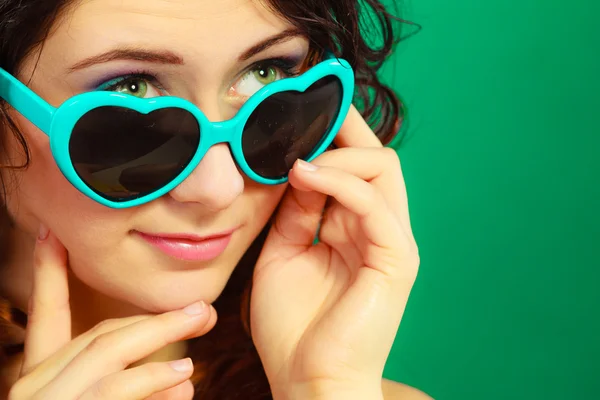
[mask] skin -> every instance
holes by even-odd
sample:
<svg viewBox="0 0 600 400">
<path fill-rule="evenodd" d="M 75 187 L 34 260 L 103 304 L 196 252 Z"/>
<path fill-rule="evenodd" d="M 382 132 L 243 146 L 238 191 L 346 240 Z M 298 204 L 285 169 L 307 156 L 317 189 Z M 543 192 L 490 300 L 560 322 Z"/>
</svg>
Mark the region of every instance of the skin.
<svg viewBox="0 0 600 400">
<path fill-rule="evenodd" d="M 344 148 L 324 155 L 313 163 L 322 167 L 315 173 L 296 165 L 290 176 L 290 185 L 260 186 L 240 173 L 226 145 L 214 146 L 191 175 L 168 195 L 136 208 L 121 210 L 105 208 L 79 193 L 60 173 L 49 151 L 47 137 L 18 113 L 12 114 L 31 148 L 31 168 L 5 175 L 9 190 L 6 202 L 17 227 L 12 231 L 9 263 L 0 269 L 0 293 L 30 315 L 24 357 L 16 361 L 10 384 L 18 382 L 12 394 L 16 400 L 29 399 L 35 393 L 49 395 L 68 386 L 73 397 L 98 398 L 97 381 L 117 377 L 101 387 L 122 387 L 123 381 L 143 381 L 146 392 L 122 393 L 123 398 L 190 398 L 189 371 L 176 375 L 161 362 L 183 357 L 186 338 L 204 335 L 218 320 L 211 303 L 220 295 L 237 263 L 282 200 L 284 207 L 259 261 L 252 303 L 253 335 L 276 398 L 424 398 L 420 392 L 386 381 L 381 387 L 381 372 L 415 278 L 418 256 L 410 228 L 401 171 L 394 152 L 383 147 L 354 108 L 335 142 Z M 289 55 L 302 60 L 308 52 L 308 40 L 295 36 L 241 63 L 238 58 L 246 49 L 291 27 L 257 2 L 237 0 L 207 1 L 181 1 L 147 0 L 142 3 L 131 0 L 82 1 L 57 23 L 37 63 L 30 87 L 54 107 L 75 94 L 94 89 L 89 85 L 110 74 L 150 70 L 170 93 L 193 101 L 213 122 L 232 118 L 243 99 L 232 89 L 254 61 Z M 220 232 L 239 226 L 225 253 L 208 263 L 174 259 L 148 245 L 131 231 L 154 233 L 193 233 L 202 236 Z M 128 60 L 112 61 L 69 72 L 69 66 L 118 46 L 149 46 L 155 50 L 168 49 L 183 58 L 181 66 Z M 327 194 L 335 198 L 323 229 L 324 243 L 311 251 L 307 232 L 314 232 Z M 87 357 L 97 365 L 92 374 L 81 374 L 77 387 L 69 377 Z M 328 353 L 318 347 L 328 348 L 336 326 L 347 327 L 345 339 Z M 207 304 L 201 315 L 190 319 L 180 310 L 200 300 Z M 319 365 L 322 358 L 336 361 L 345 368 L 306 369 L 306 365 Z M 31 76 L 36 59 L 32 57 L 25 62 L 18 76 L 25 81 Z M 6 156 L 17 164 L 22 156 L 9 137 Z M 298 319 L 274 326 L 282 312 Z M 365 209 L 380 203 L 381 215 L 367 215 Z M 372 168 L 357 169 L 356 157 L 363 159 Z M 375 221 L 390 221 L 374 232 Z M 357 347 L 353 354 L 338 349 Z M 130 375 L 124 378 L 122 370 L 129 366 Z M 297 271 L 308 271 L 308 275 L 298 278 Z M 274 305 L 273 296 L 284 299 Z M 374 337 L 373 325 L 381 328 Z M 47 331 L 55 332 L 49 341 Z M 356 305 L 370 303 L 361 309 Z"/>
<path fill-rule="evenodd" d="M 8 207 L 19 228 L 29 239 L 30 244 L 23 258 L 31 254 L 31 238 L 36 237 L 40 221 L 49 227 L 69 251 L 70 267 L 82 284 L 76 289 L 86 292 L 89 287 L 94 293 L 80 293 L 82 300 L 104 295 L 116 301 L 108 311 L 104 298 L 97 300 L 110 316 L 130 315 L 143 310 L 158 313 L 183 307 L 199 299 L 212 303 L 223 289 L 235 265 L 271 215 L 285 188 L 258 185 L 240 174 L 226 146 L 220 145 L 212 148 L 191 176 L 167 196 L 134 209 L 115 210 L 104 207 L 83 196 L 64 179 L 48 150 L 48 138 L 21 116 L 14 114 L 25 135 L 32 153 L 32 161 L 28 172 L 17 174 L 18 186 L 8 197 Z M 204 1 L 169 2 L 161 1 L 139 3 L 137 1 L 84 1 L 64 22 L 56 24 L 56 31 L 46 42 L 31 85 L 32 89 L 55 107 L 68 98 L 85 90 L 90 84 L 110 73 L 144 68 L 169 76 L 160 83 L 169 86 L 170 92 L 192 101 L 200 107 L 208 118 L 215 121 L 231 118 L 236 110 L 227 92 L 236 77 L 252 62 L 277 54 L 307 53 L 307 41 L 299 38 L 278 46 L 243 64 L 236 63 L 238 55 L 261 40 L 285 30 L 287 25 L 251 2 L 239 1 L 212 2 Z M 147 232 L 189 232 L 203 236 L 224 231 L 240 225 L 227 252 L 212 263 L 175 262 L 162 253 L 149 250 L 146 244 L 130 234 L 131 229 Z M 68 67 L 86 58 L 120 46 L 148 43 L 155 49 L 170 49 L 184 57 L 185 65 L 169 66 L 127 61 L 106 63 L 68 74 Z M 27 306 L 27 287 L 13 288 L 4 288 L 17 305 Z M 31 281 L 20 276 L 26 272 L 18 265 L 4 270 L 12 281 Z M 27 60 L 20 76 L 27 77 L 36 60 Z M 239 26 L 249 26 L 247 30 L 240 41 Z M 92 327 L 87 324 L 76 331 L 84 331 Z M 13 160 L 18 154 L 8 154 Z"/>
</svg>

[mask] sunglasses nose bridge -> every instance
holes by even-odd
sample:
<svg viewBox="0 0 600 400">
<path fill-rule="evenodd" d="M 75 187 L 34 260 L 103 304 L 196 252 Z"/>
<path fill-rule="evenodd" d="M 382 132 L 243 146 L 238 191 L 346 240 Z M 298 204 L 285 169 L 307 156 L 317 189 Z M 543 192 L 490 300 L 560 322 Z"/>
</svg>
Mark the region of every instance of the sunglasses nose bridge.
<svg viewBox="0 0 600 400">
<path fill-rule="evenodd" d="M 208 147 L 223 143 L 232 143 L 236 133 L 237 129 L 237 125 L 236 121 L 232 120 L 217 122 L 213 122 L 211 127 L 210 138 L 208 138 Z"/>
</svg>

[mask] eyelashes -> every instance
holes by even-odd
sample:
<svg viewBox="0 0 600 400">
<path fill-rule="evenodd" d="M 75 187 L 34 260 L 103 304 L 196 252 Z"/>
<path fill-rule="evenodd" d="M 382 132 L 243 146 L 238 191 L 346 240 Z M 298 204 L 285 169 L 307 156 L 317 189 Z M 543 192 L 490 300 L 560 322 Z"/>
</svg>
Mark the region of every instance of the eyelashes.
<svg viewBox="0 0 600 400">
<path fill-rule="evenodd" d="M 151 71 L 143 70 L 137 70 L 125 74 L 119 75 L 113 78 L 106 79 L 101 83 L 95 86 L 94 90 L 99 91 L 114 91 L 118 87 L 129 81 L 136 80 L 142 80 L 152 84 L 160 89 L 165 90 L 159 83 L 156 77 L 152 73 Z"/>
<path fill-rule="evenodd" d="M 302 60 L 295 59 L 290 57 L 289 58 L 283 57 L 278 57 L 260 61 L 255 63 L 245 70 L 244 74 L 253 70 L 262 69 L 267 67 L 272 66 L 279 68 L 286 76 L 290 77 L 299 75 L 302 71 L 300 70 L 303 63 Z"/>
<path fill-rule="evenodd" d="M 138 81 L 142 80 L 150 84 L 162 92 L 166 93 L 167 89 L 158 78 L 157 74 L 147 69 L 141 70 L 137 69 L 126 73 L 121 72 L 105 78 L 91 86 L 93 91 L 113 91 L 121 85 L 127 82 L 136 80 Z M 284 77 L 293 77 L 301 74 L 304 61 L 304 57 L 276 57 L 255 62 L 240 73 L 236 79 L 236 81 L 251 72 L 260 69 L 271 67 L 277 68 L 283 73 Z"/>
</svg>

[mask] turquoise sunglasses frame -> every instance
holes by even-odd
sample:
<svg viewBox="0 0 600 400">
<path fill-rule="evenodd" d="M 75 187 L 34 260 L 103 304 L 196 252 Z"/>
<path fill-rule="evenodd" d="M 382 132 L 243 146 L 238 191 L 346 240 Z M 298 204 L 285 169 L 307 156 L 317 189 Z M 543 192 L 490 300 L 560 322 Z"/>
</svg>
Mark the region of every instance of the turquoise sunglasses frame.
<svg viewBox="0 0 600 400">
<path fill-rule="evenodd" d="M 107 207 L 120 209 L 138 206 L 154 200 L 173 190 L 191 174 L 211 147 L 221 143 L 227 143 L 238 165 L 247 176 L 261 184 L 274 185 L 285 183 L 288 176 L 276 179 L 266 179 L 256 174 L 248 165 L 242 152 L 242 135 L 246 122 L 255 109 L 267 98 L 280 92 L 289 91 L 303 92 L 319 80 L 328 76 L 334 76 L 339 79 L 343 92 L 338 116 L 330 130 L 306 161 L 310 162 L 325 151 L 331 144 L 342 125 L 351 106 L 354 94 L 354 72 L 349 63 L 328 53 L 325 59 L 298 76 L 281 79 L 267 85 L 258 91 L 247 100 L 232 119 L 219 122 L 211 122 L 196 105 L 182 98 L 171 96 L 166 96 L 151 98 L 140 98 L 122 93 L 103 91 L 86 92 L 69 98 L 57 108 L 52 106 L 12 75 L 0 68 L 0 97 L 49 137 L 51 152 L 59 169 L 68 181 L 79 191 L 93 200 Z M 116 201 L 105 198 L 92 189 L 79 177 L 72 164 L 69 152 L 69 143 L 72 131 L 78 120 L 89 111 L 102 106 L 116 106 L 134 110 L 143 114 L 165 108 L 181 108 L 191 113 L 198 121 L 201 134 L 198 148 L 188 165 L 170 182 L 153 192 L 130 200 Z"/>
</svg>

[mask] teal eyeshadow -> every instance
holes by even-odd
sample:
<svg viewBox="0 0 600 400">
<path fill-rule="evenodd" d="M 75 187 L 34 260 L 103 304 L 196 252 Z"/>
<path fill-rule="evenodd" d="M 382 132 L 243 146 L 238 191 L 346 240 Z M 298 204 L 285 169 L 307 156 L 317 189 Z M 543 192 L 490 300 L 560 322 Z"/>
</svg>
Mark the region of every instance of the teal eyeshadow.
<svg viewBox="0 0 600 400">
<path fill-rule="evenodd" d="M 103 91 L 110 87 L 127 79 L 127 77 L 117 77 L 119 78 L 115 78 L 108 81 L 99 85 L 96 89 L 93 90 L 97 91 Z"/>
</svg>

